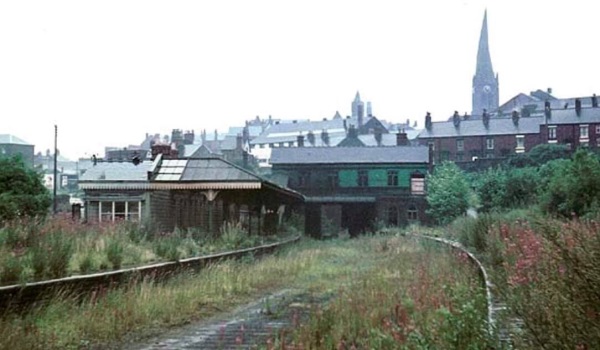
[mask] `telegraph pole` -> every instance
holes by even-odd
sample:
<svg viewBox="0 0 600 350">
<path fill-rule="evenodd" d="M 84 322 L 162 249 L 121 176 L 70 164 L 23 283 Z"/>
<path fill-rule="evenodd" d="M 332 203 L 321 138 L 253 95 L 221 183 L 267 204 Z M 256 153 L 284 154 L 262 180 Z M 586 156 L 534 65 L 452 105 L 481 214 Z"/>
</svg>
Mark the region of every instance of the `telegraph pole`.
<svg viewBox="0 0 600 350">
<path fill-rule="evenodd" d="M 54 144 L 54 161 L 53 190 L 53 213 L 56 214 L 57 212 L 57 172 L 57 125 L 54 126 L 55 131 Z"/>
</svg>

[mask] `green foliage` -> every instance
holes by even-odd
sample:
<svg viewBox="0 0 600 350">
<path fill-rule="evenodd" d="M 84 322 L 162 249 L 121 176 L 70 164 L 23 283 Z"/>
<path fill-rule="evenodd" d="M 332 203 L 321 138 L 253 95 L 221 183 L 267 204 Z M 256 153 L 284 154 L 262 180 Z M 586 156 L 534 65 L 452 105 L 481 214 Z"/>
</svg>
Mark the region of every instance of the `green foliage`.
<svg viewBox="0 0 600 350">
<path fill-rule="evenodd" d="M 474 186 L 480 202 L 480 211 L 486 212 L 495 211 L 520 207 L 532 204 L 536 202 L 540 181 L 539 171 L 535 168 L 517 168 L 501 169 L 503 168 L 489 169 L 475 177 Z"/>
<path fill-rule="evenodd" d="M 0 256 L 0 282 L 7 284 L 11 284 L 16 283 L 20 281 L 23 269 L 23 263 L 18 257 L 11 253 L 1 252 L 2 256 Z"/>
<path fill-rule="evenodd" d="M 428 212 L 434 220 L 441 224 L 445 224 L 450 222 L 455 218 L 465 213 L 469 206 L 470 189 L 463 172 L 453 163 L 447 161 L 436 167 L 435 172 L 427 176 L 427 199 L 429 206 Z"/>
<path fill-rule="evenodd" d="M 21 217 L 45 216 L 51 203 L 50 195 L 47 190 L 43 185 L 41 179 L 41 175 L 26 166 L 18 156 L 13 158 L 0 158 L 0 221 L 6 221 Z"/>
<path fill-rule="evenodd" d="M 600 162 L 596 156 L 585 150 L 580 149 L 574 155 L 571 161 L 557 163 L 551 170 L 547 188 L 542 196 L 541 205 L 547 212 L 561 215 L 567 217 L 574 215 L 581 216 L 596 211 L 600 204 Z"/>
<path fill-rule="evenodd" d="M 125 252 L 124 242 L 118 237 L 112 237 L 109 241 L 106 249 L 107 259 L 112 264 L 113 269 L 117 269 L 121 268 L 124 257 L 124 250 Z"/>
<path fill-rule="evenodd" d="M 550 161 L 558 159 L 567 159 L 571 157 L 572 152 L 566 145 L 556 144 L 542 144 L 536 146 L 526 153 L 516 154 L 510 157 L 505 163 L 508 167 L 515 167 L 519 168 L 524 167 L 538 167 Z"/>
<path fill-rule="evenodd" d="M 179 247 L 181 239 L 173 234 L 167 234 L 157 237 L 153 242 L 153 250 L 156 255 L 168 261 L 178 261 L 181 257 L 181 253 Z"/>
<path fill-rule="evenodd" d="M 73 241 L 60 231 L 58 232 L 52 232 L 45 234 L 40 238 L 35 247 L 33 247 L 32 264 L 36 278 L 44 277 L 53 279 L 66 276 L 68 272 L 69 263 L 74 251 L 74 246 Z"/>
</svg>

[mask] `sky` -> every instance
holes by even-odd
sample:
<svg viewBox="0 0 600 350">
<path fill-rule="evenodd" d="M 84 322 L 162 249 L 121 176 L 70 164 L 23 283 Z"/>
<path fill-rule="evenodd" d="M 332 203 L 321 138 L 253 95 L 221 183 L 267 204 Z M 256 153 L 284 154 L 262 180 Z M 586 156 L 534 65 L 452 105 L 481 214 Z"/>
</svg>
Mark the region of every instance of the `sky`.
<svg viewBox="0 0 600 350">
<path fill-rule="evenodd" d="M 168 134 L 173 129 L 221 131 L 258 116 L 285 119 L 320 119 L 333 117 L 336 111 L 349 116 L 352 100 L 358 90 L 363 100 L 372 102 L 374 116 L 392 122 L 416 121 L 422 126 L 427 110 L 435 120 L 445 120 L 457 109 L 461 114 L 471 110 L 471 87 L 483 14 L 487 8 L 490 49 L 494 69 L 500 76 L 500 104 L 517 94 L 551 87 L 556 97 L 588 96 L 600 92 L 598 21 L 600 3 L 580 0 L 563 1 L 513 0 L 494 1 L 442 0 L 400 1 L 307 0 L 135 1 L 25 1 L 0 1 L 0 134 L 12 134 L 34 145 L 36 153 L 54 147 L 54 125 L 58 125 L 58 147 L 62 154 L 72 159 L 104 153 L 104 146 L 122 147 L 143 142 L 146 133 Z"/>
</svg>

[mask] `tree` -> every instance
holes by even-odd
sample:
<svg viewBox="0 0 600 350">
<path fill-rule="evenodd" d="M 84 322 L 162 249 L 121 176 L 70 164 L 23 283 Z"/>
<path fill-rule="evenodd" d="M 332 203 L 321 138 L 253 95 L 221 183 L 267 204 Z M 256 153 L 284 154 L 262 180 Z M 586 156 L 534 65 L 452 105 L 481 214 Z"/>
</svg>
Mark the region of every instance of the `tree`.
<svg viewBox="0 0 600 350">
<path fill-rule="evenodd" d="M 451 162 L 445 162 L 436 167 L 434 174 L 427 175 L 427 200 L 429 205 L 428 214 L 440 224 L 447 224 L 457 217 L 464 214 L 469 207 L 470 189 L 464 174 L 457 165 Z"/>
<path fill-rule="evenodd" d="M 46 215 L 50 206 L 51 200 L 49 193 L 42 183 L 41 175 L 25 165 L 20 157 L 15 157 L 11 158 L 0 158 L 0 221 L 4 221 L 26 216 L 42 216 Z"/>
</svg>

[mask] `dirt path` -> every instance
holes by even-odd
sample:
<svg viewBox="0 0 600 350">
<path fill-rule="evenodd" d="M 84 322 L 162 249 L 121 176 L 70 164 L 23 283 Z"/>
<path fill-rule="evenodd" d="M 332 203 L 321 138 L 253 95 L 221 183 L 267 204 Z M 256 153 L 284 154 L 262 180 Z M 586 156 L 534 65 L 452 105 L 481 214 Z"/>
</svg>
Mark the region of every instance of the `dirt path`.
<svg viewBox="0 0 600 350">
<path fill-rule="evenodd" d="M 308 317 L 311 309 L 317 305 L 325 303 L 331 296 L 316 298 L 303 291 L 286 289 L 273 294 L 268 295 L 228 313 L 222 314 L 169 332 L 132 348 L 142 350 L 173 349 L 254 349 L 260 346 L 265 347 L 270 339 L 274 339 L 283 327 L 293 327 L 299 321 Z"/>
</svg>

